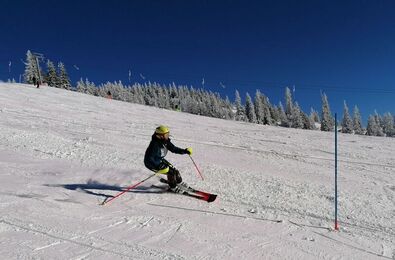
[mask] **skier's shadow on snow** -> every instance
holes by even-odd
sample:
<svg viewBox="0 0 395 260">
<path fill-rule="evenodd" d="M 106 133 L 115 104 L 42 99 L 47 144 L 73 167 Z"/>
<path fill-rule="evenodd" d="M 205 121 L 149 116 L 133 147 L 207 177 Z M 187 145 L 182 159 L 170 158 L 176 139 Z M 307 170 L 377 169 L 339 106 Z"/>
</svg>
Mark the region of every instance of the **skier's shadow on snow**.
<svg viewBox="0 0 395 260">
<path fill-rule="evenodd" d="M 127 188 L 125 187 L 119 187 L 121 186 L 103 184 L 97 181 L 90 180 L 85 184 L 45 184 L 45 186 L 52 187 L 60 187 L 64 188 L 68 190 L 80 191 L 88 194 L 96 196 L 103 197 L 106 199 L 114 197 L 115 194 L 111 195 L 93 191 L 91 190 L 100 190 L 115 191 L 119 192 L 123 191 Z M 158 193 L 158 191 L 152 190 L 152 187 L 144 186 L 139 186 L 126 192 L 139 193 Z"/>
</svg>

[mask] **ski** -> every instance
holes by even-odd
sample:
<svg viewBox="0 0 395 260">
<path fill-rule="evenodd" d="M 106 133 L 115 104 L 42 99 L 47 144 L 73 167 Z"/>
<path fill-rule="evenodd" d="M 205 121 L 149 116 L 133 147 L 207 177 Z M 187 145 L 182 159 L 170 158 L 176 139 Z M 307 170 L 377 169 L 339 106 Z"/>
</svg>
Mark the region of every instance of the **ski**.
<svg viewBox="0 0 395 260">
<path fill-rule="evenodd" d="M 217 196 L 216 194 L 200 191 L 188 186 L 189 185 L 184 184 L 179 186 L 182 190 L 183 191 L 178 194 L 180 194 L 191 197 L 209 202 L 209 203 L 215 201 Z M 163 187 L 152 185 L 154 187 L 168 190 L 168 186 Z M 167 184 L 167 180 L 163 179 L 160 180 L 160 181 Z M 174 193 L 175 192 L 169 191 L 170 192 Z"/>
<path fill-rule="evenodd" d="M 207 201 L 209 203 L 215 201 L 217 195 L 213 194 L 209 194 L 204 192 L 196 192 L 196 194 L 193 194 L 189 192 L 185 191 L 184 191 L 181 193 L 180 194 L 191 197 L 201 200 Z"/>
<path fill-rule="evenodd" d="M 198 190 L 191 187 L 187 184 L 184 182 L 180 182 L 182 183 L 178 184 L 180 188 L 185 190 L 185 191 L 194 193 L 198 194 L 202 196 L 206 196 L 215 195 L 210 193 Z M 168 184 L 168 181 L 166 179 L 162 178 L 161 177 L 160 182 Z"/>
</svg>

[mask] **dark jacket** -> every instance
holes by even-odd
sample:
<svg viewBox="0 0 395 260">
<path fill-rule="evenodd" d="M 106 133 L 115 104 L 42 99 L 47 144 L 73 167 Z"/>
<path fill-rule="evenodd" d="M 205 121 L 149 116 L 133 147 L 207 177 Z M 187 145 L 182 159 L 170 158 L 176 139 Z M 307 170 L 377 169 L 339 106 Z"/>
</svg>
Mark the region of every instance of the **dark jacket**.
<svg viewBox="0 0 395 260">
<path fill-rule="evenodd" d="M 166 140 L 162 140 L 157 138 L 155 134 L 154 134 L 150 143 L 145 153 L 144 162 L 145 165 L 148 169 L 153 170 L 159 170 L 164 158 L 167 154 L 168 151 L 170 151 L 177 154 L 186 154 L 187 152 L 186 150 L 175 146 L 176 145 L 172 144 L 170 139 Z"/>
</svg>

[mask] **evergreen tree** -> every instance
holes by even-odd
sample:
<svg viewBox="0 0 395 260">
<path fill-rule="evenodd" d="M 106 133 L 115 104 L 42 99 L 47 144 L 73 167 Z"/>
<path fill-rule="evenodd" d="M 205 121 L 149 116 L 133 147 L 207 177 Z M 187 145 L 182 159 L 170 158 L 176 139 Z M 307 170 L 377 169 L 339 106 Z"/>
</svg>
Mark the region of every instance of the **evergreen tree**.
<svg viewBox="0 0 395 260">
<path fill-rule="evenodd" d="M 320 120 L 318 112 L 312 108 L 311 109 L 309 119 L 313 130 L 314 129 L 318 129 L 316 123 L 320 123 Z"/>
<path fill-rule="evenodd" d="M 285 113 L 284 108 L 281 102 L 279 102 L 279 104 L 277 108 L 279 116 L 280 116 L 280 122 L 277 123 L 281 126 L 288 127 L 288 122 L 287 117 Z"/>
<path fill-rule="evenodd" d="M 320 120 L 318 112 L 312 108 L 311 109 L 310 116 L 311 120 L 315 123 L 320 123 Z"/>
<path fill-rule="evenodd" d="M 286 116 L 287 114 L 288 119 L 291 119 L 292 115 L 293 101 L 291 92 L 289 88 L 287 87 L 286 86 L 285 97 L 286 105 L 285 112 Z"/>
<path fill-rule="evenodd" d="M 98 89 L 95 85 L 94 83 L 89 81 L 87 77 L 84 84 L 85 84 L 85 91 L 84 93 L 91 95 L 98 95 L 97 92 L 98 94 Z"/>
<path fill-rule="evenodd" d="M 39 80 L 39 72 L 40 68 L 37 67 L 37 64 L 35 56 L 32 54 L 30 50 L 28 50 L 26 54 L 25 69 L 25 71 L 23 77 L 24 78 L 24 82 L 30 84 L 35 84 L 34 79 L 37 80 Z"/>
<path fill-rule="evenodd" d="M 370 115 L 368 119 L 367 127 L 366 131 L 367 129 L 367 135 L 372 136 L 374 136 L 376 132 L 375 128 L 376 129 L 377 128 L 376 123 L 376 122 L 373 115 Z"/>
<path fill-rule="evenodd" d="M 162 107 L 167 109 L 171 109 L 170 102 L 170 89 L 165 87 L 163 87 L 162 90 L 163 94 L 163 98 L 164 100 L 162 102 Z"/>
<path fill-rule="evenodd" d="M 342 127 L 341 133 L 352 133 L 353 131 L 353 122 L 349 114 L 349 110 L 347 105 L 345 100 L 344 102 L 344 110 L 342 124 L 341 123 Z"/>
<path fill-rule="evenodd" d="M 383 130 L 386 136 L 390 137 L 395 136 L 394 122 L 393 118 L 394 119 L 390 112 L 384 114 L 382 122 L 383 126 Z"/>
<path fill-rule="evenodd" d="M 381 117 L 377 112 L 376 110 L 375 113 L 374 118 L 377 126 L 377 130 L 376 135 L 379 136 L 384 136 L 384 134 L 382 124 L 382 119 Z"/>
<path fill-rule="evenodd" d="M 269 99 L 264 95 L 262 95 L 261 98 L 263 106 L 264 112 L 264 124 L 271 125 L 273 122 L 272 115 L 270 110 L 271 106 Z"/>
<path fill-rule="evenodd" d="M 225 119 L 231 120 L 235 120 L 234 119 L 235 116 L 233 111 L 232 109 L 232 105 L 228 96 L 226 96 L 225 103 L 226 117 Z"/>
<path fill-rule="evenodd" d="M 252 123 L 256 123 L 257 121 L 257 120 L 253 103 L 252 102 L 251 98 L 249 94 L 250 93 L 246 93 L 246 104 L 245 106 L 246 114 L 248 121 Z"/>
<path fill-rule="evenodd" d="M 274 105 L 275 106 L 270 106 L 270 112 L 272 120 L 272 124 L 277 126 L 278 122 L 281 122 L 281 116 L 277 107 Z"/>
<path fill-rule="evenodd" d="M 292 123 L 293 103 L 292 95 L 290 89 L 287 87 L 286 86 L 285 93 L 285 100 L 286 104 L 285 109 L 286 120 L 282 123 L 282 126 L 289 127 L 291 127 Z"/>
<path fill-rule="evenodd" d="M 315 129 L 315 124 L 312 118 L 307 115 L 307 114 L 302 111 L 301 110 L 301 114 L 303 121 L 303 129 L 311 130 Z"/>
<path fill-rule="evenodd" d="M 47 62 L 47 68 L 46 81 L 48 85 L 48 86 L 53 87 L 58 87 L 59 81 L 59 79 L 56 72 L 56 69 L 53 62 L 49 60 Z"/>
<path fill-rule="evenodd" d="M 143 88 L 141 84 L 139 83 L 136 84 L 135 83 L 131 89 L 131 91 L 133 95 L 133 99 L 135 103 L 140 104 L 144 104 L 144 99 Z M 177 105 L 180 110 L 180 104 L 178 103 Z"/>
<path fill-rule="evenodd" d="M 327 97 L 325 93 L 323 93 L 321 94 L 322 102 L 322 107 L 321 126 L 321 131 L 332 131 L 334 126 L 334 120 L 331 114 L 329 103 Z"/>
<path fill-rule="evenodd" d="M 376 136 L 378 132 L 378 126 L 376 122 L 375 117 L 372 115 L 370 115 L 368 119 L 367 127 L 366 131 L 367 129 L 367 135 L 372 136 Z"/>
<path fill-rule="evenodd" d="M 208 116 L 213 117 L 220 118 L 220 108 L 219 103 L 214 93 L 210 93 L 209 95 L 208 93 L 208 98 L 209 104 L 207 113 L 208 111 Z"/>
<path fill-rule="evenodd" d="M 58 63 L 59 73 L 59 87 L 63 89 L 69 90 L 71 89 L 71 85 L 69 76 L 68 75 L 65 67 L 63 63 L 61 62 Z"/>
<path fill-rule="evenodd" d="M 145 103 L 145 105 L 157 107 L 158 105 L 158 97 L 153 87 L 151 87 L 151 83 L 149 81 L 149 83 L 145 85 L 144 89 L 146 90 L 144 97 Z M 188 100 L 184 99 L 183 101 L 184 103 L 182 107 L 184 107 L 185 108 L 190 106 L 191 104 L 187 102 L 190 100 L 188 96 Z M 187 112 L 191 111 L 189 109 L 185 111 Z"/>
<path fill-rule="evenodd" d="M 256 92 L 254 102 L 254 107 L 256 116 L 256 120 L 258 124 L 264 124 L 264 110 L 262 100 L 262 95 L 260 91 L 258 90 L 256 90 Z"/>
<path fill-rule="evenodd" d="M 363 133 L 361 116 L 359 110 L 357 106 L 354 107 L 353 116 L 353 125 L 354 133 L 358 135 L 362 135 Z"/>
<path fill-rule="evenodd" d="M 77 83 L 76 87 L 76 91 L 82 93 L 86 93 L 86 85 L 82 78 L 80 78 L 80 79 Z"/>
<path fill-rule="evenodd" d="M 303 119 L 300 108 L 297 102 L 294 102 L 296 103 L 292 106 L 291 121 L 291 127 L 296 128 L 303 128 L 304 126 Z"/>
<path fill-rule="evenodd" d="M 367 135 L 372 136 L 383 136 L 384 134 L 380 125 L 379 118 L 379 117 L 376 111 L 375 114 L 376 115 L 370 115 L 368 119 L 367 130 Z"/>
<path fill-rule="evenodd" d="M 241 98 L 239 93 L 237 89 L 235 92 L 235 101 L 236 111 L 235 120 L 238 121 L 246 121 L 245 111 L 244 108 L 241 103 Z"/>
</svg>

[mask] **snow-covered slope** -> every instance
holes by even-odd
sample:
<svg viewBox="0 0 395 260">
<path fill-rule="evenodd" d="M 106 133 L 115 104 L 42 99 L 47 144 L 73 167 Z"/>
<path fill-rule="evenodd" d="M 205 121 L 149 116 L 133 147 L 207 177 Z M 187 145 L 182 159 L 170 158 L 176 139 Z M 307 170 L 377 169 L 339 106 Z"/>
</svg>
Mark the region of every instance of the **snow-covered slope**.
<svg viewBox="0 0 395 260">
<path fill-rule="evenodd" d="M 46 87 L 38 89 L 28 85 L 0 83 L 0 254 L 3 259 L 256 259 L 395 259 L 395 139 L 339 134 L 339 206 L 340 232 L 333 231 L 334 207 L 334 148 L 333 133 L 290 129 L 214 119 L 117 101 Z M 180 195 L 165 193 L 150 186 L 160 182 L 153 178 L 105 206 L 99 205 L 106 197 L 117 194 L 120 190 L 145 178 L 152 173 L 143 166 L 143 156 L 155 127 L 160 124 L 170 125 L 173 143 L 178 146 L 194 148 L 193 156 L 205 179 L 200 180 L 188 156 L 169 153 L 167 157 L 180 171 L 185 181 L 194 187 L 219 194 L 216 202 L 210 204 Z M 280 224 L 273 220 L 284 220 Z"/>
</svg>

